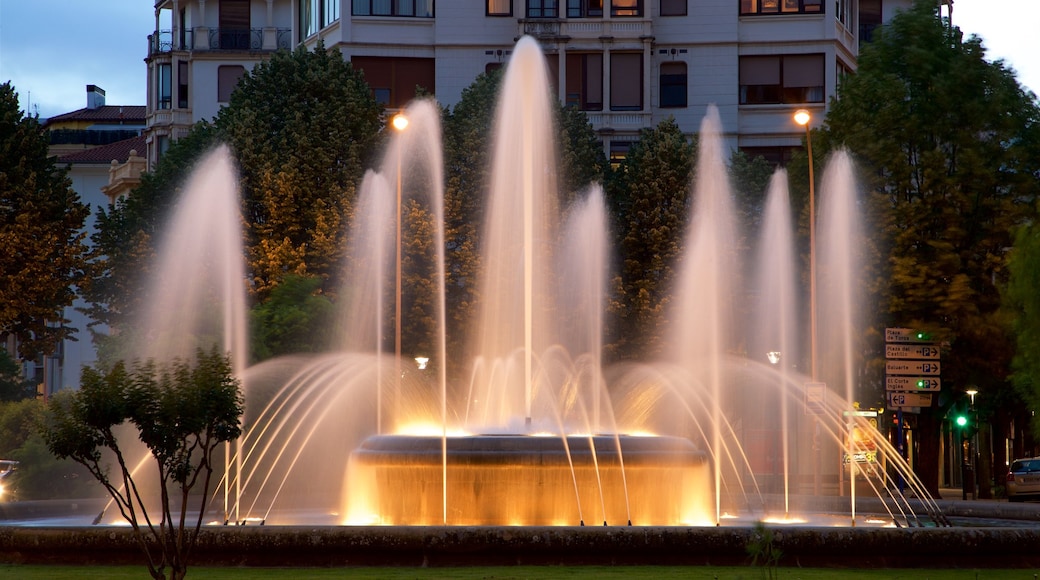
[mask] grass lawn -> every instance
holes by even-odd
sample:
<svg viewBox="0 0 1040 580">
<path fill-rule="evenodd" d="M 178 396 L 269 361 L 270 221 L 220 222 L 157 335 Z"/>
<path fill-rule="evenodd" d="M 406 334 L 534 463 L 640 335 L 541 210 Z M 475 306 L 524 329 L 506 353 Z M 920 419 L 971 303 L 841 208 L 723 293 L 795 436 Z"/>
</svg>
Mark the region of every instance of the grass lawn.
<svg viewBox="0 0 1040 580">
<path fill-rule="evenodd" d="M 594 579 L 599 580 L 667 579 L 706 580 L 760 580 L 770 578 L 767 568 L 757 567 L 609 566 L 515 566 L 510 567 L 397 568 L 389 567 L 323 568 L 229 568 L 189 567 L 188 578 L 212 580 L 263 580 L 268 579 L 317 580 L 347 578 L 354 579 L 402 580 L 410 579 L 505 580 L 564 578 L 570 580 Z M 966 580 L 990 579 L 1011 580 L 1036 580 L 1040 571 L 1028 569 L 888 569 L 866 570 L 793 568 L 780 567 L 774 570 L 772 578 L 786 580 Z M 0 578 L 23 580 L 105 579 L 112 580 L 148 578 L 144 566 L 24 566 L 0 564 Z"/>
</svg>

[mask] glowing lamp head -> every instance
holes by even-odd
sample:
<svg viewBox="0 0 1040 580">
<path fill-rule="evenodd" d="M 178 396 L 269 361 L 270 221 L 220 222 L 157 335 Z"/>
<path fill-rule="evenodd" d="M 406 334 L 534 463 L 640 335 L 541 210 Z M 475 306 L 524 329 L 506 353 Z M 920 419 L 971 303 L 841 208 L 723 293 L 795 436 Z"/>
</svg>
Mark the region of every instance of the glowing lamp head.
<svg viewBox="0 0 1040 580">
<path fill-rule="evenodd" d="M 770 363 L 774 365 L 778 364 L 781 359 L 781 353 L 778 351 L 768 351 L 767 354 L 767 358 Z"/>
<path fill-rule="evenodd" d="M 797 124 L 801 126 L 807 126 L 811 119 L 811 115 L 808 110 L 804 109 L 798 109 L 794 115 L 794 119 Z"/>
<path fill-rule="evenodd" d="M 394 128 L 398 131 L 402 131 L 406 129 L 409 123 L 408 118 L 402 114 L 396 114 L 392 119 L 391 123 Z"/>
</svg>

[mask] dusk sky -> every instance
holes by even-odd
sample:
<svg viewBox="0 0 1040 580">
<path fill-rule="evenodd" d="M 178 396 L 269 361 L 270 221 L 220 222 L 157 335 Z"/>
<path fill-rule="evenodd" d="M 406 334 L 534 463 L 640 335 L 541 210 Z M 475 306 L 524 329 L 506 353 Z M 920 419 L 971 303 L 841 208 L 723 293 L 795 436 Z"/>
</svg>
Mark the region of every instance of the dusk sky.
<svg viewBox="0 0 1040 580">
<path fill-rule="evenodd" d="M 18 92 L 23 109 L 44 118 L 86 107 L 86 84 L 96 84 L 106 91 L 108 105 L 144 105 L 146 97 L 146 71 L 147 37 L 156 26 L 152 0 L 0 0 L 0 82 L 11 81 Z M 1002 58 L 1017 71 L 1019 83 L 1040 94 L 1040 37 L 1035 28 L 1040 19 L 1040 2 L 1033 0 L 955 0 L 952 21 L 967 34 L 974 33 L 983 38 L 990 60 Z"/>
</svg>

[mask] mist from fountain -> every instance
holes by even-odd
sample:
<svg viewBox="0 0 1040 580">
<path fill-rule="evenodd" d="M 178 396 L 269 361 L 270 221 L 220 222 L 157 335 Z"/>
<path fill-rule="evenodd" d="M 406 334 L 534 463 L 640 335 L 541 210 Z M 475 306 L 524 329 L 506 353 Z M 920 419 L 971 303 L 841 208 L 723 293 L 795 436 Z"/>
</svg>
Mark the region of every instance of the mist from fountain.
<svg viewBox="0 0 1040 580">
<path fill-rule="evenodd" d="M 735 513 L 760 520 L 777 510 L 758 482 L 781 483 L 783 517 L 791 516 L 792 475 L 807 473 L 806 377 L 799 371 L 794 241 L 784 173 L 773 178 L 763 228 L 757 305 L 746 304 L 718 111 L 710 106 L 702 126 L 689 230 L 669 310 L 671 349 L 663 360 L 603 367 L 601 353 L 611 250 L 603 191 L 593 185 L 577 206 L 560 211 L 557 201 L 553 112 L 543 54 L 534 39 L 520 40 L 506 70 L 499 104 L 483 241 L 480 320 L 471 337 L 472 354 L 446 353 L 443 184 L 438 106 L 430 100 L 408 106 L 409 129 L 393 136 L 382 165 L 363 179 L 349 236 L 347 288 L 342 291 L 341 348 L 323 355 L 281 357 L 241 370 L 247 397 L 244 434 L 224 479 L 234 519 L 290 522 L 326 518 L 338 523 L 415 524 L 574 524 L 588 519 L 608 523 L 717 525 Z M 853 252 L 858 231 L 851 161 L 839 154 L 832 179 L 824 178 L 820 220 L 828 252 L 822 261 L 821 320 L 840 333 L 823 343 L 842 346 L 825 375 L 843 377 L 844 396 L 829 388 L 815 412 L 831 449 L 842 449 L 854 427 L 867 427 L 860 417 L 845 417 L 855 398 L 853 337 L 856 329 Z M 160 276 L 194 285 L 204 280 L 244 281 L 242 248 L 224 240 L 196 252 L 188 246 L 205 231 L 240 241 L 237 204 L 220 201 L 238 191 L 225 148 L 199 166 L 170 235 Z M 435 281 L 435 374 L 421 371 L 391 350 L 395 260 L 394 225 L 404 215 L 429 223 L 436 255 L 428 261 L 409 259 L 424 280 Z M 156 336 L 221 337 L 236 361 L 244 361 L 245 303 L 227 289 L 199 294 L 181 289 L 153 295 L 154 316 L 146 323 Z M 221 329 L 184 332 L 180 312 L 226 312 L 206 317 Z M 924 496 L 907 464 L 882 440 L 877 451 Z M 448 363 L 470 367 L 468 384 L 447 388 Z M 193 273 L 180 269 L 211 250 L 221 255 Z M 746 352 L 752 342 L 782 353 L 777 367 L 764 361 L 765 350 Z M 902 497 L 888 515 L 906 520 L 914 517 Z M 738 331 L 748 310 L 754 310 L 753 339 Z M 780 473 L 772 467 L 774 455 L 782 457 Z M 213 205 L 195 206 L 194 197 Z"/>
</svg>

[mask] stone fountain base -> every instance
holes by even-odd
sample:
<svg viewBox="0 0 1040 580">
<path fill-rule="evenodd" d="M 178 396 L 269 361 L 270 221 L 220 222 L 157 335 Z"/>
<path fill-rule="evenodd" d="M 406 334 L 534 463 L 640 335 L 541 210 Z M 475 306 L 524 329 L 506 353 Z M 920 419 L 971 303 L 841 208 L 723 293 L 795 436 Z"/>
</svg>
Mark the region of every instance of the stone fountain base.
<svg viewBox="0 0 1040 580">
<path fill-rule="evenodd" d="M 678 525 L 713 523 L 713 494 L 708 456 L 686 439 L 676 437 L 479 435 L 445 437 L 383 435 L 367 438 L 351 456 L 349 469 L 347 521 L 352 524 L 409 525 Z"/>
</svg>

